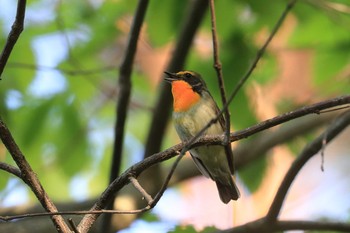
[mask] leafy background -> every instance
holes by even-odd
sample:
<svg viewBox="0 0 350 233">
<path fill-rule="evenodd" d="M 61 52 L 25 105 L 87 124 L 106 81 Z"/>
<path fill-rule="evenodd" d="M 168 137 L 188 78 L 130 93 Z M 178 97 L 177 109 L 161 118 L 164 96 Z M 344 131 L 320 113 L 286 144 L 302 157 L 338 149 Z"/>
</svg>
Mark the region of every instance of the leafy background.
<svg viewBox="0 0 350 233">
<path fill-rule="evenodd" d="M 3 119 L 8 125 L 14 137 L 51 197 L 56 201 L 64 202 L 88 200 L 100 194 L 108 184 L 115 118 L 115 107 L 118 96 L 117 78 L 119 64 L 124 53 L 128 33 L 137 1 L 36 1 L 28 1 L 25 29 L 16 45 L 0 82 L 0 112 Z M 350 6 L 348 0 L 299 1 L 288 17 L 250 79 L 230 106 L 233 129 L 242 129 L 260 121 L 303 105 L 350 92 Z M 166 62 L 170 56 L 183 19 L 188 14 L 187 1 L 151 1 L 140 39 L 132 77 L 133 87 L 127 125 L 122 171 L 141 159 L 158 87 Z M 227 92 L 231 93 L 234 87 L 245 72 L 283 10 L 287 2 L 274 0 L 262 1 L 258 0 L 238 1 L 216 1 L 217 22 L 220 41 L 220 54 Z M 268 156 L 252 162 L 238 173 L 244 196 L 249 196 L 269 187 L 264 180 L 271 171 L 273 153 L 283 153 L 294 156 L 298 154 L 307 141 L 313 139 L 313 132 L 290 142 L 286 147 L 267 152 Z M 215 99 L 220 100 L 212 58 L 210 18 L 208 13 L 197 35 L 186 63 L 186 69 L 198 71 L 203 75 Z M 3 207 L 35 203 L 35 198 L 23 183 L 1 171 L 0 184 L 0 203 Z M 0 44 L 4 45 L 15 13 L 15 2 L 2 0 L 0 14 Z M 193 184 L 186 182 L 174 190 L 175 199 L 186 198 Z M 170 124 L 163 145 L 163 150 L 179 141 Z M 0 144 L 0 160 L 14 164 L 5 148 Z M 193 220 L 175 220 L 175 225 L 182 223 L 201 226 Z M 240 142 L 247 145 L 252 138 Z M 348 217 L 348 213 L 341 212 L 342 216 Z M 272 170 L 281 174 L 282 170 Z"/>
</svg>

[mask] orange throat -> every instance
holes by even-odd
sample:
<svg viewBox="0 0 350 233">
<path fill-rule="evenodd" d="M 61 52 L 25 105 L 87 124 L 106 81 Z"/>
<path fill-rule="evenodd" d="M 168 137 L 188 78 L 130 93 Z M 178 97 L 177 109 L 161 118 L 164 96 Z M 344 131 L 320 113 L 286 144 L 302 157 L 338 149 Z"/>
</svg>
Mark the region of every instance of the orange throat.
<svg viewBox="0 0 350 233">
<path fill-rule="evenodd" d="M 174 112 L 183 112 L 188 110 L 200 100 L 200 95 L 192 89 L 192 88 L 187 82 L 180 80 L 181 81 L 176 81 L 172 82 L 172 92 L 174 100 L 173 106 L 174 108 Z"/>
</svg>

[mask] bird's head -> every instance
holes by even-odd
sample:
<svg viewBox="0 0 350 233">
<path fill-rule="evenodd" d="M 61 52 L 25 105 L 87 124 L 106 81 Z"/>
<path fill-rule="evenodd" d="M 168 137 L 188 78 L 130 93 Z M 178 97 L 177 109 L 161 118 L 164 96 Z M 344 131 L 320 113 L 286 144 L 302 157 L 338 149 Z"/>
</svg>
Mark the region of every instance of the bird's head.
<svg viewBox="0 0 350 233">
<path fill-rule="evenodd" d="M 167 76 L 164 80 L 172 84 L 172 92 L 174 100 L 174 112 L 181 112 L 189 110 L 192 106 L 199 102 L 201 98 L 204 91 L 208 91 L 206 85 L 204 81 L 198 73 L 191 71 L 181 71 L 176 73 L 164 72 Z"/>
<path fill-rule="evenodd" d="M 168 76 L 164 80 L 172 84 L 172 86 L 176 85 L 185 87 L 189 88 L 196 92 L 196 93 L 201 94 L 203 90 L 207 89 L 206 85 L 200 74 L 197 73 L 192 71 L 182 71 L 175 73 L 173 73 L 165 71 L 164 73 Z"/>
</svg>

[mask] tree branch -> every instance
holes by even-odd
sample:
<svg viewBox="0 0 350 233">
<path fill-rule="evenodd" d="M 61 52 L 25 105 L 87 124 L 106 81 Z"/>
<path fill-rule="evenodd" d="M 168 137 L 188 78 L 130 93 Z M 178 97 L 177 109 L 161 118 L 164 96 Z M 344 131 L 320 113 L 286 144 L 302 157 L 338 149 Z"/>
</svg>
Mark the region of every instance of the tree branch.
<svg viewBox="0 0 350 233">
<path fill-rule="evenodd" d="M 0 169 L 12 174 L 23 180 L 23 178 L 21 172 L 17 167 L 7 164 L 3 162 L 0 162 Z"/>
<path fill-rule="evenodd" d="M 339 117 L 335 119 L 333 123 L 330 125 L 326 131 L 311 143 L 304 149 L 299 157 L 295 160 L 285 176 L 270 207 L 269 211 L 266 217 L 268 221 L 275 221 L 280 213 L 282 206 L 288 191 L 290 187 L 296 176 L 307 161 L 323 148 L 324 140 L 327 144 L 331 141 L 350 124 L 350 111 L 347 111 Z"/>
<path fill-rule="evenodd" d="M 16 163 L 22 175 L 22 179 L 32 190 L 44 208 L 49 212 L 57 212 L 57 208 L 50 199 L 41 184 L 38 178 L 27 161 L 17 145 L 5 123 L 0 119 L 0 137 L 9 152 Z M 66 232 L 70 231 L 68 227 L 61 216 L 53 216 L 52 219 L 53 222 L 59 232 Z"/>
<path fill-rule="evenodd" d="M 8 68 L 12 68 L 19 69 L 17 68 L 32 70 L 38 71 L 36 70 L 45 71 L 58 71 L 67 75 L 74 76 L 78 76 L 76 75 L 82 76 L 86 76 L 105 73 L 115 71 L 115 67 L 111 66 L 99 67 L 100 68 L 82 69 L 66 69 L 59 67 L 55 67 L 42 65 L 26 63 L 13 62 L 9 62 L 6 67 Z"/>
<path fill-rule="evenodd" d="M 23 29 L 25 14 L 26 4 L 26 0 L 18 0 L 15 20 L 9 33 L 8 36 L 5 46 L 2 51 L 0 58 L 0 81 L 4 69 L 8 60 L 9 57 Z"/>
<path fill-rule="evenodd" d="M 249 78 L 256 67 L 259 61 L 265 52 L 268 46 L 281 26 L 289 12 L 291 11 L 295 4 L 296 4 L 297 0 L 290 0 L 286 7 L 282 13 L 282 14 L 273 28 L 272 32 L 271 33 L 267 39 L 262 47 L 258 51 L 256 56 L 248 70 L 246 74 L 240 80 L 230 96 L 229 96 L 227 105 L 229 105 L 237 94 L 243 85 L 248 79 Z M 227 106 L 224 106 L 223 109 L 227 108 Z"/>
<path fill-rule="evenodd" d="M 273 223 L 269 223 L 264 219 L 259 219 L 234 228 L 229 229 L 220 231 L 216 231 L 216 233 L 268 233 L 285 231 L 294 230 L 304 230 L 325 231 L 350 232 L 350 224 L 345 223 L 341 222 L 309 221 L 281 221 L 279 220 Z"/>
<path fill-rule="evenodd" d="M 267 153 L 270 149 L 277 145 L 287 142 L 298 136 L 305 134 L 325 124 L 330 122 L 339 112 L 334 112 L 333 114 L 311 115 L 301 118 L 296 119 L 289 123 L 286 123 L 276 130 L 267 130 L 259 134 L 251 140 L 246 143 L 241 143 L 232 151 L 235 156 L 235 166 L 238 170 L 243 168 L 248 164 Z M 250 146 L 254 144 L 254 147 Z"/>
<path fill-rule="evenodd" d="M 282 181 L 268 212 L 264 218 L 227 230 L 219 232 L 232 233 L 243 233 L 252 232 L 267 233 L 288 230 L 318 230 L 320 231 L 333 230 L 341 232 L 350 232 L 350 224 L 340 223 L 313 222 L 309 221 L 279 221 L 278 216 L 280 212 L 287 193 L 296 176 L 307 161 L 323 148 L 324 141 L 325 139 L 327 144 L 343 131 L 350 123 L 350 111 L 347 111 L 342 114 L 333 121 L 323 134 L 322 134 L 312 142 L 306 146 L 298 158 L 295 160 Z"/>
<path fill-rule="evenodd" d="M 223 113 L 227 110 L 229 105 L 233 100 L 236 95 L 243 85 L 251 75 L 257 64 L 265 52 L 265 51 L 267 47 L 270 43 L 275 35 L 282 24 L 285 18 L 289 12 L 294 6 L 297 0 L 291 0 L 287 5 L 285 9 L 274 27 L 270 35 L 266 41 L 263 46 L 258 52 L 252 64 L 245 75 L 243 76 L 233 91 L 229 98 L 215 118 L 214 118 L 204 127 L 190 140 L 192 142 L 199 138 L 211 125 L 218 121 L 218 120 Z"/>
<path fill-rule="evenodd" d="M 221 96 L 222 104 L 224 107 L 227 103 L 225 88 L 223 77 L 222 69 L 222 65 L 219 58 L 219 53 L 218 42 L 216 24 L 215 7 L 214 0 L 209 0 L 210 11 L 211 15 L 211 22 L 212 26 L 211 30 L 212 30 L 213 52 L 214 68 L 215 68 L 217 75 L 220 92 Z M 226 136 L 224 141 L 223 144 L 226 145 L 229 143 L 230 127 L 230 115 L 229 108 L 226 108 L 224 112 L 225 118 L 225 134 Z"/>
<path fill-rule="evenodd" d="M 114 130 L 114 137 L 115 137 L 113 145 L 112 161 L 110 167 L 109 184 L 119 175 L 120 171 L 123 150 L 124 142 L 125 127 L 130 99 L 131 92 L 132 86 L 131 80 L 132 68 L 137 48 L 138 40 L 142 26 L 146 13 L 149 1 L 147 0 L 139 0 L 134 19 L 131 28 L 129 36 L 125 55 L 121 64 L 119 72 L 119 79 L 118 83 L 119 89 L 119 96 L 117 105 L 116 110 L 116 122 Z M 105 215 L 103 219 L 102 230 L 104 232 L 108 232 L 110 227 L 111 215 Z M 112 196 L 108 205 L 106 209 L 113 209 L 113 202 L 114 198 Z M 79 224 L 78 228 L 82 231 L 84 231 L 84 226 Z"/>
</svg>

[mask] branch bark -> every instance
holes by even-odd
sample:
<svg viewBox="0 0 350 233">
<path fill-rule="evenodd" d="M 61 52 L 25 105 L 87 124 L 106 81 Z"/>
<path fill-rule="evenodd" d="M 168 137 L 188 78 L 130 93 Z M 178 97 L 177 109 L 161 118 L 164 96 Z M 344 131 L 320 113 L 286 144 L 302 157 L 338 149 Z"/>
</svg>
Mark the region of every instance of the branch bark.
<svg viewBox="0 0 350 233">
<path fill-rule="evenodd" d="M 15 20 L 13 24 L 10 32 L 8 36 L 7 40 L 0 57 L 0 80 L 5 67 L 7 63 L 9 57 L 24 27 L 24 22 L 26 6 L 26 0 L 18 0 L 16 13 Z"/>
<path fill-rule="evenodd" d="M 220 231 L 216 231 L 216 233 L 268 233 L 285 231 L 294 230 L 305 230 L 326 231 L 350 232 L 350 224 L 345 223 L 341 222 L 309 221 L 277 221 L 270 225 L 263 219 L 258 219 L 260 220 L 253 221 L 243 225 L 230 229 Z"/>
<path fill-rule="evenodd" d="M 305 148 L 299 157 L 295 160 L 285 176 L 279 188 L 267 215 L 266 219 L 271 222 L 276 220 L 281 210 L 284 201 L 288 191 L 290 187 L 296 176 L 307 161 L 323 148 L 325 141 L 327 144 L 331 141 L 350 124 L 350 111 L 347 111 L 339 117 L 329 126 L 327 130 L 306 147 Z"/>
<path fill-rule="evenodd" d="M 12 136 L 9 130 L 3 121 L 0 118 L 0 137 L 9 152 L 16 163 L 21 173 L 22 180 L 30 187 L 35 195 L 46 211 L 51 212 L 56 212 L 58 211 L 56 207 L 47 194 L 41 184 L 38 178 L 25 158 L 25 157 L 19 148 Z M 66 224 L 62 216 L 51 216 L 52 220 L 58 232 L 69 232 L 70 230 Z"/>
<path fill-rule="evenodd" d="M 243 233 L 252 232 L 267 233 L 288 230 L 317 230 L 321 231 L 332 230 L 342 232 L 350 232 L 350 224 L 342 223 L 313 222 L 309 221 L 281 221 L 277 219 L 280 212 L 287 193 L 296 176 L 307 161 L 322 149 L 324 145 L 325 140 L 327 144 L 331 141 L 345 129 L 350 123 L 350 111 L 346 111 L 333 121 L 327 129 L 317 138 L 312 142 L 306 146 L 298 158 L 293 163 L 282 181 L 268 212 L 264 218 L 254 221 L 238 227 L 223 231 L 219 231 L 217 232 L 234 233 Z"/>
<path fill-rule="evenodd" d="M 213 53 L 214 67 L 216 71 L 217 75 L 220 92 L 223 107 L 227 104 L 227 100 L 226 95 L 224 82 L 222 70 L 222 65 L 219 58 L 219 53 L 218 42 L 216 24 L 215 7 L 214 0 L 209 0 L 210 11 L 211 15 L 212 33 L 213 49 Z M 228 145 L 229 141 L 230 129 L 231 124 L 230 123 L 230 115 L 229 108 L 226 108 L 224 112 L 225 120 L 225 135 L 226 135 L 225 139 L 223 143 L 224 145 Z"/>
</svg>

